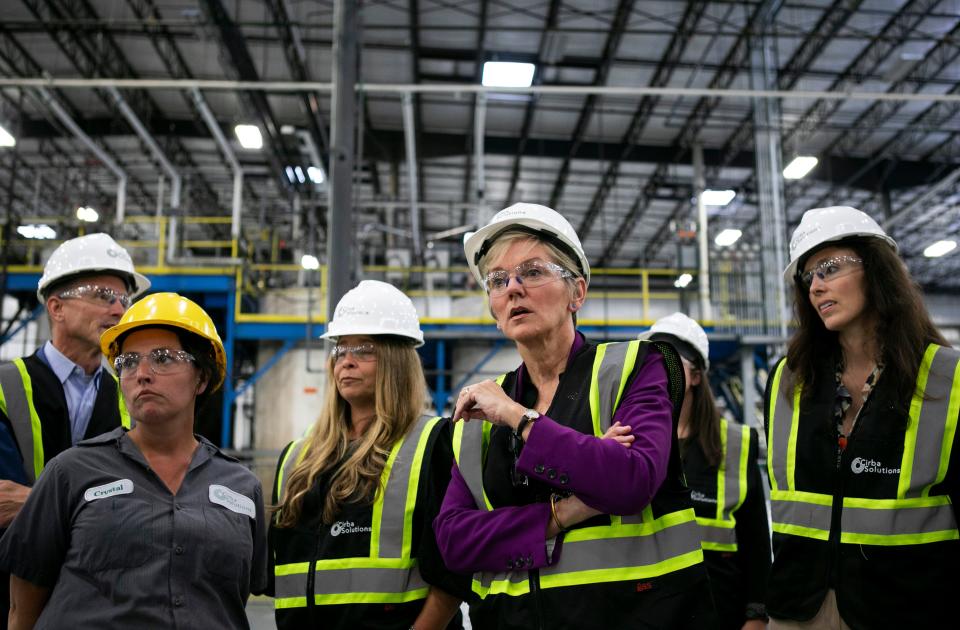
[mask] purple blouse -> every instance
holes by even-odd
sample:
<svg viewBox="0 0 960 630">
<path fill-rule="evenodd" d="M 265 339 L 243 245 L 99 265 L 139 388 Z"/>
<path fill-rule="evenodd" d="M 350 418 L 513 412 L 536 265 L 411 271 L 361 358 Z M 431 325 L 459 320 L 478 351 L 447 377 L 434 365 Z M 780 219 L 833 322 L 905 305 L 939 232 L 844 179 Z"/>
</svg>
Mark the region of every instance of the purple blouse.
<svg viewBox="0 0 960 630">
<path fill-rule="evenodd" d="M 517 464 L 518 472 L 557 488 L 571 491 L 589 506 L 604 513 L 623 515 L 637 513 L 649 503 L 666 476 L 671 442 L 672 408 L 668 393 L 667 375 L 662 355 L 651 346 L 635 379 L 624 393 L 613 420 L 631 426 L 635 440 L 629 449 L 612 440 L 604 440 L 562 425 L 543 415 L 534 423 Z M 451 479 L 434 526 L 441 555 L 450 570 L 460 573 L 483 571 L 504 572 L 523 561 L 520 566 L 533 569 L 556 563 L 562 550 L 558 543 L 548 555 L 545 533 L 551 517 L 549 502 L 503 507 L 490 511 L 478 508 L 458 468 L 454 464 Z M 525 383 L 526 368 L 521 364 L 514 400 L 519 400 Z M 586 341 L 578 331 L 567 364 Z M 546 470 L 566 474 L 567 482 L 561 487 L 557 479 L 547 478 Z"/>
</svg>

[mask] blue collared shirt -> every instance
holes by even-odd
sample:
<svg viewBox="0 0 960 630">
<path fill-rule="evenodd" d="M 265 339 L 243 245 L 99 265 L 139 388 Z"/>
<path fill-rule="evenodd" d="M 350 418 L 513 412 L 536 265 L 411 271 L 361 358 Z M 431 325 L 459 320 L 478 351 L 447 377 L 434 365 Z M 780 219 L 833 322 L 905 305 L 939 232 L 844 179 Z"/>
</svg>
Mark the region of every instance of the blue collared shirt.
<svg viewBox="0 0 960 630">
<path fill-rule="evenodd" d="M 49 366 L 62 384 L 67 405 L 71 429 L 71 441 L 74 446 L 84 438 L 92 413 L 99 389 L 101 378 L 104 370 L 102 366 L 92 375 L 87 375 L 83 369 L 60 352 L 51 342 L 47 341 L 42 348 L 40 356 Z"/>
</svg>

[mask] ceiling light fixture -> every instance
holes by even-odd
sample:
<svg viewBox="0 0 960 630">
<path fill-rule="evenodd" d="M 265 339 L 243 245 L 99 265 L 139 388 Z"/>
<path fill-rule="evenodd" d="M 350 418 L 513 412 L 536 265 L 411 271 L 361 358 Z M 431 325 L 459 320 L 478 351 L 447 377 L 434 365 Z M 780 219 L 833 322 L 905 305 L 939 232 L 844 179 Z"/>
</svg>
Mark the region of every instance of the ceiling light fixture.
<svg viewBox="0 0 960 630">
<path fill-rule="evenodd" d="M 304 254 L 301 259 L 301 265 L 303 269 L 308 270 L 316 270 L 320 268 L 320 263 L 317 257 L 309 254 Z"/>
<path fill-rule="evenodd" d="M 533 63 L 508 62 L 489 61 L 484 63 L 482 77 L 482 85 L 489 87 L 515 87 L 519 88 L 531 86 L 536 67 Z"/>
<path fill-rule="evenodd" d="M 16 142 L 15 138 L 2 126 L 0 126 L 0 147 L 11 147 L 15 146 Z"/>
<path fill-rule="evenodd" d="M 245 149 L 249 149 L 253 150 L 262 148 L 263 143 L 261 133 L 258 127 L 254 125 L 239 124 L 235 126 L 235 134 L 241 146 Z"/>
<path fill-rule="evenodd" d="M 93 207 L 78 207 L 76 211 L 76 218 L 82 221 L 92 223 L 99 220 L 99 214 Z"/>
<path fill-rule="evenodd" d="M 806 176 L 818 163 L 818 158 L 811 156 L 797 156 L 783 169 L 782 173 L 784 178 L 790 180 L 799 180 Z"/>
<path fill-rule="evenodd" d="M 315 184 L 319 185 L 325 183 L 325 175 L 323 169 L 319 167 L 315 166 L 309 166 L 307 169 L 307 175 L 310 180 Z"/>
<path fill-rule="evenodd" d="M 933 258 L 940 257 L 954 250 L 957 246 L 957 242 L 954 240 L 941 240 L 932 244 L 924 249 L 923 253 L 925 257 Z"/>
<path fill-rule="evenodd" d="M 736 191 L 728 189 L 724 190 L 716 190 L 706 189 L 700 194 L 704 205 L 711 206 L 726 206 L 736 197 Z"/>
<path fill-rule="evenodd" d="M 30 224 L 17 227 L 17 233 L 21 235 L 22 237 L 30 239 L 39 239 L 44 240 L 57 238 L 56 232 L 49 226 L 45 224 Z"/>
<path fill-rule="evenodd" d="M 295 166 L 294 170 L 297 180 L 302 184 L 306 182 L 306 178 L 300 165 Z"/>
<path fill-rule="evenodd" d="M 692 275 L 688 273 L 682 273 L 677 279 L 674 283 L 675 288 L 684 288 L 688 286 L 692 280 Z"/>
<path fill-rule="evenodd" d="M 715 244 L 721 247 L 730 246 L 739 240 L 742 235 L 742 231 L 738 229 L 728 228 L 720 232 L 715 238 Z"/>
</svg>

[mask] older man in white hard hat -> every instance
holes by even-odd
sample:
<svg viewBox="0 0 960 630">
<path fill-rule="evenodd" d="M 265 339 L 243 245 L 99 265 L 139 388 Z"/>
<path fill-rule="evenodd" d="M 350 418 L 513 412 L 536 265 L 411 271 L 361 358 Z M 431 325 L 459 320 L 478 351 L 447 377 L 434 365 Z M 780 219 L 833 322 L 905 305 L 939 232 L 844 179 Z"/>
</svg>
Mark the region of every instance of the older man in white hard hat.
<svg viewBox="0 0 960 630">
<path fill-rule="evenodd" d="M 50 459 L 81 440 L 130 423 L 114 377 L 102 367 L 99 336 L 118 322 L 133 298 L 147 290 L 151 283 L 135 270 L 130 255 L 107 234 L 95 233 L 66 241 L 55 250 L 46 264 L 36 293 L 46 308 L 50 324 L 51 338 L 33 354 L 0 366 L 0 528 L 5 527 L 15 517 L 35 480 Z"/>
</svg>

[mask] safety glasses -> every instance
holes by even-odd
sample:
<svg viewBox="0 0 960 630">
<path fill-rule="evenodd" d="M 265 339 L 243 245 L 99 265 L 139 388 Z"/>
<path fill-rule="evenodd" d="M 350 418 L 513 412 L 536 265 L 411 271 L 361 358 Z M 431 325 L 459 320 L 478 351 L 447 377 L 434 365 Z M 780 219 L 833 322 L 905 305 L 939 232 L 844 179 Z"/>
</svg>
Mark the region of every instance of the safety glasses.
<svg viewBox="0 0 960 630">
<path fill-rule="evenodd" d="M 515 267 L 512 274 L 506 270 L 495 270 L 488 273 L 485 279 L 485 288 L 490 296 L 499 296 L 507 291 L 511 277 L 515 278 L 517 282 L 527 288 L 535 288 L 565 278 L 572 277 L 572 273 L 556 263 L 534 259 L 523 262 Z"/>
<path fill-rule="evenodd" d="M 815 277 L 827 282 L 834 280 L 847 275 L 862 267 L 863 262 L 862 259 L 851 256 L 841 255 L 819 262 L 815 267 L 800 274 L 800 280 L 803 287 L 809 290 Z"/>
<path fill-rule="evenodd" d="M 97 285 L 81 285 L 64 291 L 58 294 L 58 297 L 62 299 L 79 299 L 105 307 L 111 306 L 118 302 L 125 310 L 129 308 L 132 302 L 131 298 L 127 294 L 118 292 L 110 288 Z"/>
<path fill-rule="evenodd" d="M 195 363 L 196 359 L 193 355 L 185 351 L 166 348 L 156 348 L 144 355 L 134 352 L 119 354 L 114 361 L 114 367 L 119 379 L 127 379 L 135 376 L 142 361 L 146 360 L 147 365 L 151 373 L 162 376 L 182 372 L 188 368 L 191 363 Z"/>
<path fill-rule="evenodd" d="M 376 360 L 377 356 L 376 346 L 371 343 L 362 343 L 362 344 L 351 346 L 337 344 L 333 349 L 331 353 L 336 363 L 349 354 L 358 362 L 370 362 Z"/>
</svg>

